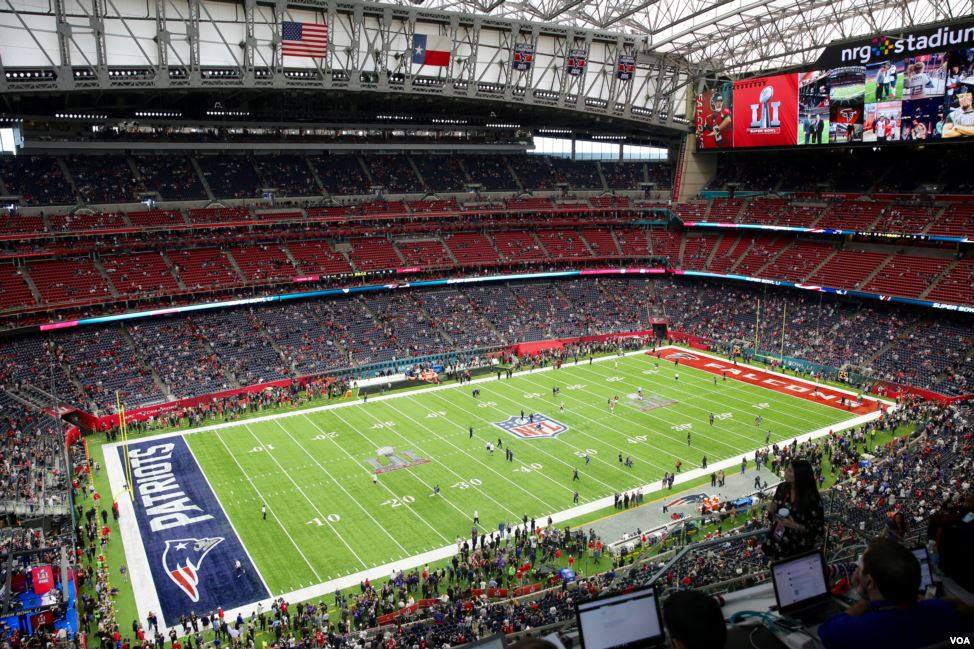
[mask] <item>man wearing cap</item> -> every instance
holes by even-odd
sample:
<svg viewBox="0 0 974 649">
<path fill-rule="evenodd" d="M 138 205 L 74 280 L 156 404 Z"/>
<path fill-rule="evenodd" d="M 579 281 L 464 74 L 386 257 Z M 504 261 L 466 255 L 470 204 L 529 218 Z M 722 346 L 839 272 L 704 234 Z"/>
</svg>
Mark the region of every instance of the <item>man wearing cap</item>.
<svg viewBox="0 0 974 649">
<path fill-rule="evenodd" d="M 970 86 L 961 86 L 955 94 L 959 105 L 950 111 L 944 124 L 942 136 L 945 138 L 966 136 L 964 137 L 974 136 L 974 99 Z"/>
</svg>

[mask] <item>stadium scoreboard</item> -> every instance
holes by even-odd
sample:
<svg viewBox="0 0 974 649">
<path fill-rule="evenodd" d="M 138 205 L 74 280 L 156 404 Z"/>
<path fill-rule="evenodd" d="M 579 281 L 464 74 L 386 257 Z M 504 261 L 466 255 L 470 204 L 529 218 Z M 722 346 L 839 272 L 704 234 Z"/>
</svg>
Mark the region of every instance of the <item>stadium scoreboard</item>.
<svg viewBox="0 0 974 649">
<path fill-rule="evenodd" d="M 904 143 L 913 144 L 974 138 L 974 20 L 957 25 L 910 31 L 897 37 L 875 36 L 856 42 L 828 46 L 811 70 L 708 84 L 694 100 L 694 121 L 697 150 L 724 150 L 745 148 Z"/>
</svg>

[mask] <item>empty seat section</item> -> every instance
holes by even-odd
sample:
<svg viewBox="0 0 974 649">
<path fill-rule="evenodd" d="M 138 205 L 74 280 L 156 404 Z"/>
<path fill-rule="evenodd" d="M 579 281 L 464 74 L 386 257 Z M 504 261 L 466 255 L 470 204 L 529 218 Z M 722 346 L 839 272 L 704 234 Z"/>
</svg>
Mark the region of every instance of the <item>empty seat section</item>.
<svg viewBox="0 0 974 649">
<path fill-rule="evenodd" d="M 75 260 L 54 260 L 32 261 L 28 263 L 28 272 L 40 292 L 44 304 L 59 304 L 97 301 L 110 296 L 110 291 L 103 277 L 94 266 L 91 260 L 85 259 Z"/>
<path fill-rule="evenodd" d="M 393 245 L 388 239 L 381 237 L 364 237 L 349 240 L 352 248 L 349 256 L 355 268 L 360 271 L 394 269 L 403 266 L 402 262 Z"/>
<path fill-rule="evenodd" d="M 545 252 L 531 233 L 523 232 L 516 232 L 503 231 L 493 233 L 493 239 L 496 246 L 505 260 L 514 262 L 528 260 L 542 259 L 546 257 Z"/>
<path fill-rule="evenodd" d="M 185 155 L 139 155 L 134 159 L 147 191 L 157 192 L 162 200 L 173 201 L 206 200 L 207 195 L 201 180 L 189 157 Z"/>
<path fill-rule="evenodd" d="M 102 257 L 101 262 L 108 276 L 117 290 L 122 295 L 142 296 L 148 294 L 156 294 L 161 295 L 178 291 L 179 287 L 175 277 L 159 252 L 143 252 L 138 253 L 114 255 Z"/>
<path fill-rule="evenodd" d="M 620 255 L 619 249 L 612 234 L 612 230 L 607 229 L 587 229 L 581 231 L 581 235 L 588 244 L 592 252 L 595 257 L 616 257 Z"/>
<path fill-rule="evenodd" d="M 348 261 L 341 253 L 337 252 L 325 241 L 302 241 L 288 243 L 287 248 L 298 262 L 303 273 L 310 274 L 338 274 L 351 272 L 352 268 Z"/>
<path fill-rule="evenodd" d="M 458 233 L 445 236 L 445 242 L 459 264 L 486 263 L 499 261 L 498 253 L 490 241 L 483 233 Z"/>
<path fill-rule="evenodd" d="M 198 248 L 167 251 L 167 255 L 174 264 L 181 280 L 188 289 L 204 289 L 238 285 L 242 283 L 242 279 L 233 268 L 222 249 L 216 248 Z"/>
<path fill-rule="evenodd" d="M 452 265 L 453 261 L 448 252 L 441 241 L 437 239 L 429 240 L 397 240 L 395 245 L 407 266 L 434 267 L 446 267 Z"/>
<path fill-rule="evenodd" d="M 583 239 L 576 232 L 568 230 L 540 230 L 535 234 L 550 257 L 558 259 L 573 258 L 587 258 L 591 255 Z"/>
<path fill-rule="evenodd" d="M 299 273 L 278 244 L 269 243 L 246 246 L 234 247 L 229 252 L 248 281 L 253 282 L 264 282 L 274 279 L 288 279 L 296 276 Z"/>
</svg>

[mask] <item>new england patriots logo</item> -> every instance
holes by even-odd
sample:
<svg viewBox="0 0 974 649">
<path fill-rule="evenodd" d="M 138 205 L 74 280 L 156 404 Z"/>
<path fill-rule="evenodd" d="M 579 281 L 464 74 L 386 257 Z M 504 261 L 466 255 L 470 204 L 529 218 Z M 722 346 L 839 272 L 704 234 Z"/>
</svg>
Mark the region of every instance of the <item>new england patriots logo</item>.
<svg viewBox="0 0 974 649">
<path fill-rule="evenodd" d="M 677 507 L 689 504 L 698 504 L 704 501 L 707 497 L 707 493 L 697 493 L 695 494 L 688 494 L 673 500 L 667 503 L 667 507 Z"/>
<path fill-rule="evenodd" d="M 559 434 L 568 430 L 568 426 L 543 415 L 533 414 L 533 421 L 519 416 L 513 416 L 502 422 L 494 422 L 494 425 L 516 436 L 527 439 L 542 438 L 552 438 Z"/>
<path fill-rule="evenodd" d="M 210 551 L 226 539 L 222 537 L 212 537 L 199 539 L 193 538 L 168 540 L 162 556 L 163 567 L 170 578 L 193 602 L 199 602 L 199 577 L 198 572 L 203 560 Z"/>
</svg>

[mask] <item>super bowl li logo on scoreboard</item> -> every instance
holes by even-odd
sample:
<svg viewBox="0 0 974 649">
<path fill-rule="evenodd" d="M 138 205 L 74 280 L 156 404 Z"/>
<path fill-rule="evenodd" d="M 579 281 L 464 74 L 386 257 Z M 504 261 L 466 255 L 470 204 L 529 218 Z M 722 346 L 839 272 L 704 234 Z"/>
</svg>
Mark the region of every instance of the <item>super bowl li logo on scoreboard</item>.
<svg viewBox="0 0 974 649">
<path fill-rule="evenodd" d="M 773 86 L 767 85 L 761 91 L 758 99 L 758 103 L 750 104 L 751 119 L 748 131 L 752 133 L 775 133 L 779 132 L 781 124 L 779 116 L 781 101 L 772 101 L 775 92 Z"/>
</svg>

